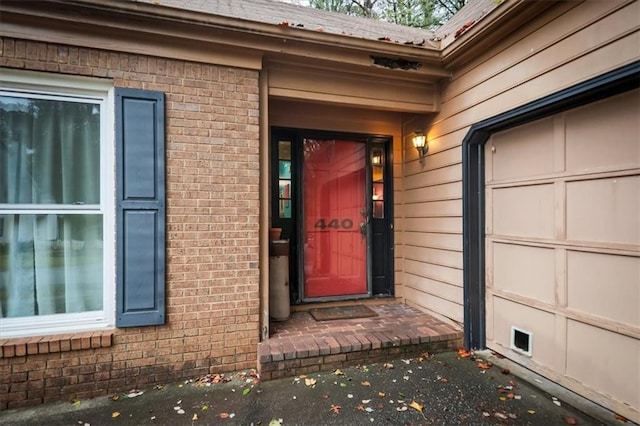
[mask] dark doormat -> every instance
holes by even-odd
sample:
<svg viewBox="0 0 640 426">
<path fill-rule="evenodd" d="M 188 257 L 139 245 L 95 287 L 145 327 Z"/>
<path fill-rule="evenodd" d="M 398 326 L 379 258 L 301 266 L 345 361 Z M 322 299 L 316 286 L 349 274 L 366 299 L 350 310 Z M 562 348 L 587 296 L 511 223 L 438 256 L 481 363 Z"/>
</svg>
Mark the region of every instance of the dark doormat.
<svg viewBox="0 0 640 426">
<path fill-rule="evenodd" d="M 310 315 L 317 321 L 344 319 L 350 319 L 371 317 L 378 316 L 375 312 L 366 306 L 362 305 L 352 305 L 346 306 L 324 308 L 317 308 L 309 310 Z"/>
</svg>

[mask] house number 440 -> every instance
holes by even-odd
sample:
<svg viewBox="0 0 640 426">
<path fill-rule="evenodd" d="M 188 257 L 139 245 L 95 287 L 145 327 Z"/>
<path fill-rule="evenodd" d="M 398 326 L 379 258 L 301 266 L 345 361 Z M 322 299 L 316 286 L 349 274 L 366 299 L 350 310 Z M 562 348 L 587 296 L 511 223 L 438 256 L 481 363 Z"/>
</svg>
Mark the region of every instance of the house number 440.
<svg viewBox="0 0 640 426">
<path fill-rule="evenodd" d="M 331 219 L 319 218 L 313 227 L 323 229 L 329 228 L 338 229 L 349 229 L 353 228 L 353 221 L 347 218 L 343 219 Z"/>
</svg>

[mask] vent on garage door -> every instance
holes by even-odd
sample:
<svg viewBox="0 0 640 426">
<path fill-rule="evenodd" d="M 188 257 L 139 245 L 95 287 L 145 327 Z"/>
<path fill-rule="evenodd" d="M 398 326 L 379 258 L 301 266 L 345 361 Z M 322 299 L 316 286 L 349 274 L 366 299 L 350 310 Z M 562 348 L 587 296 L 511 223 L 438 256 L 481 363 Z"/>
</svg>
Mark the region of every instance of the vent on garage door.
<svg viewBox="0 0 640 426">
<path fill-rule="evenodd" d="M 511 342 L 510 347 L 514 350 L 528 356 L 532 356 L 532 333 L 519 328 L 512 325 L 511 330 Z"/>
</svg>

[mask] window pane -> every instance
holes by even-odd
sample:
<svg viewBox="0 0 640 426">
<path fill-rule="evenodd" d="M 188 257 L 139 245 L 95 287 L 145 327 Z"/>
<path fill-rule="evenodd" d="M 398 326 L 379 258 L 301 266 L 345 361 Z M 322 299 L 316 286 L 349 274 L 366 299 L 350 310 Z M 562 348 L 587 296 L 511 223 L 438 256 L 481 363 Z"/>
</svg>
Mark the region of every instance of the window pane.
<svg viewBox="0 0 640 426">
<path fill-rule="evenodd" d="M 289 161 L 280 161 L 279 164 L 279 178 L 284 179 L 291 179 L 291 162 Z"/>
<path fill-rule="evenodd" d="M 14 215 L 0 215 L 0 221 L 3 225 L 0 237 L 0 317 L 5 318 L 83 312 L 99 310 L 103 309 L 103 240 L 102 215 L 12 214 Z"/>
<path fill-rule="evenodd" d="M 278 146 L 278 158 L 281 160 L 291 160 L 291 142 L 287 141 L 279 141 Z"/>
<path fill-rule="evenodd" d="M 0 100 L 0 183 L 0 203 L 19 204 L 100 204 L 100 105 L 89 103 L 42 99 L 33 99 L 1 95 Z"/>
<path fill-rule="evenodd" d="M 280 180 L 279 183 L 279 198 L 290 199 L 291 197 L 291 181 L 287 180 Z"/>
<path fill-rule="evenodd" d="M 280 200 L 279 203 L 279 217 L 281 218 L 285 218 L 289 219 L 292 217 L 291 202 L 290 200 Z"/>
</svg>

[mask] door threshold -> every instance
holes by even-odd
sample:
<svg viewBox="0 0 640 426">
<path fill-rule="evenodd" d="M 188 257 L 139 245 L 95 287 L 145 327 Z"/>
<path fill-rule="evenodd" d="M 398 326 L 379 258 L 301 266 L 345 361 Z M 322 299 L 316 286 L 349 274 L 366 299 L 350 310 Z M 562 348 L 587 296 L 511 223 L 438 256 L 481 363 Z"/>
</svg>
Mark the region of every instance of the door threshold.
<svg viewBox="0 0 640 426">
<path fill-rule="evenodd" d="M 365 305 L 370 306 L 399 303 L 401 302 L 401 298 L 391 297 L 378 297 L 374 298 L 357 299 L 334 301 L 312 302 L 294 305 L 290 305 L 291 312 L 303 312 L 318 308 L 322 308 L 337 307 L 355 305 Z"/>
</svg>

